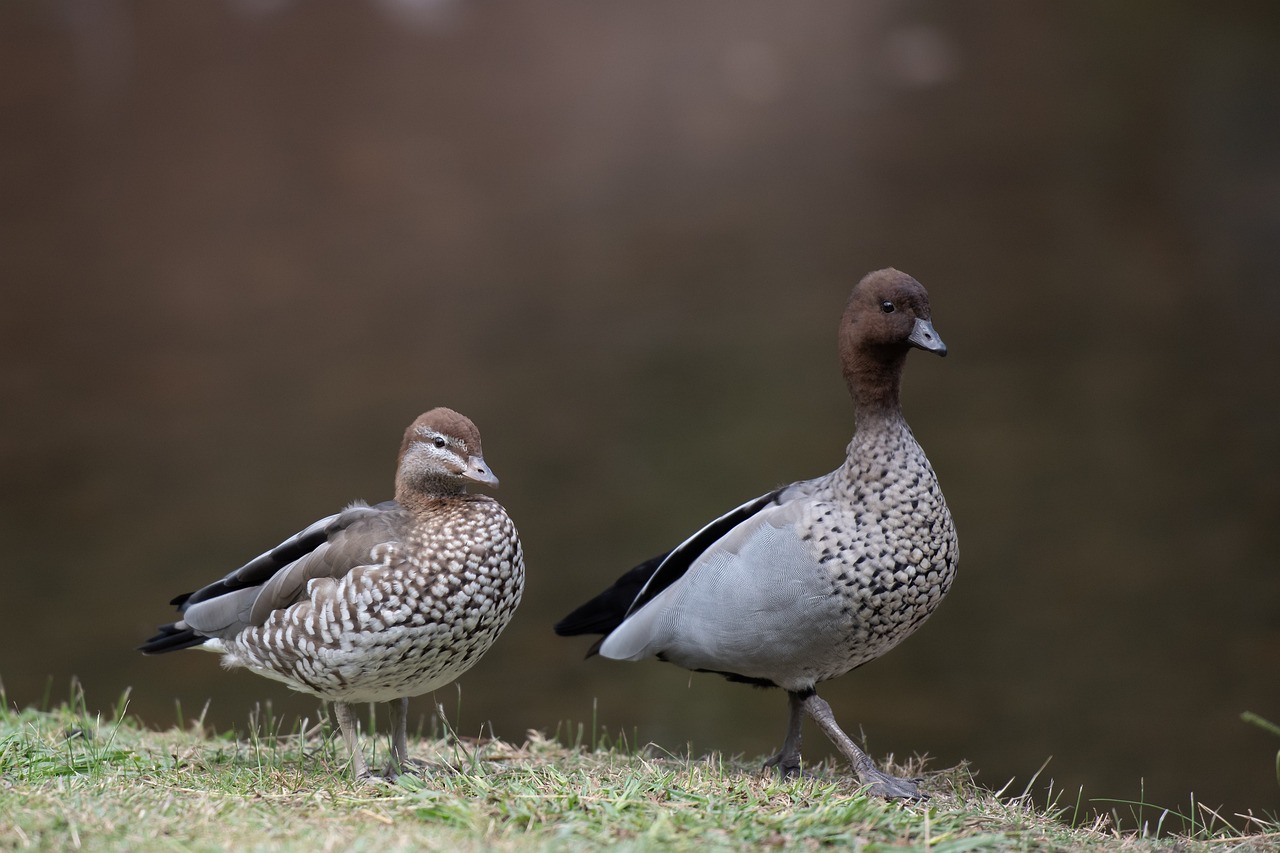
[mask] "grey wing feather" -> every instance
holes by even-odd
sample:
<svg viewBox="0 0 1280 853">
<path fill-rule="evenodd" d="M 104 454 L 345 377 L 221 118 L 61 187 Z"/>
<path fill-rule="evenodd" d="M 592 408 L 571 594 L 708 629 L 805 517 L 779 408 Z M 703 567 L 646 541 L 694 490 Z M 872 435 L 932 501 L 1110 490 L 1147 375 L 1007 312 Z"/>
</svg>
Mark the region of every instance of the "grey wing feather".
<svg viewBox="0 0 1280 853">
<path fill-rule="evenodd" d="M 326 542 L 333 533 L 351 525 L 362 518 L 380 513 L 395 505 L 392 501 L 372 507 L 362 503 L 355 503 L 342 511 L 316 521 L 303 530 L 226 575 L 221 579 L 194 592 L 181 595 L 170 601 L 183 612 L 192 605 L 218 597 L 243 588 L 261 585 L 283 568 Z"/>
<path fill-rule="evenodd" d="M 778 489 L 746 502 L 709 523 L 668 552 L 641 588 L 627 611 L 626 616 L 637 611 L 664 589 L 677 581 L 697 560 L 705 550 L 722 543 L 729 534 L 752 515 L 776 500 L 786 489 Z"/>
<path fill-rule="evenodd" d="M 360 504 L 316 522 L 295 536 L 231 573 L 222 580 L 191 595 L 182 602 L 183 623 L 200 634 L 225 639 L 251 626 L 264 624 L 273 611 L 285 608 L 305 597 L 308 581 L 318 578 L 339 578 L 358 566 L 370 564 L 375 547 L 398 539 L 397 530 L 403 511 L 392 501 L 371 507 Z"/>
<path fill-rule="evenodd" d="M 318 578 L 340 578 L 356 567 L 370 565 L 374 559 L 373 553 L 376 547 L 397 540 L 397 514 L 384 513 L 360 518 L 356 522 L 331 534 L 328 540 L 313 551 L 279 571 L 260 588 L 249 615 L 249 625 L 263 625 L 273 611 L 286 608 L 305 597 L 307 584 L 310 580 Z"/>
<path fill-rule="evenodd" d="M 705 669 L 775 680 L 794 670 L 793 662 L 813 657 L 810 634 L 802 628 L 811 621 L 837 618 L 839 603 L 826 594 L 829 586 L 813 548 L 796 532 L 803 502 L 795 501 L 767 507 L 744 521 L 703 552 L 681 578 L 627 618 L 601 643 L 601 656 L 632 661 L 656 655 L 689 669 Z"/>
</svg>

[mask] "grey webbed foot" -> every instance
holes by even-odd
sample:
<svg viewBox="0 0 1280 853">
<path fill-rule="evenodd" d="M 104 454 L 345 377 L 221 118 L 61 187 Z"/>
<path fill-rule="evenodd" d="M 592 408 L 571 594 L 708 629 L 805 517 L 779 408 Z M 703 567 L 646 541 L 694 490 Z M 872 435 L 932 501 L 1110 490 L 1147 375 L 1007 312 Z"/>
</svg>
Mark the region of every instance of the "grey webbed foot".
<svg viewBox="0 0 1280 853">
<path fill-rule="evenodd" d="M 867 793 L 889 799 L 921 800 L 928 799 L 929 795 L 919 791 L 917 785 L 922 779 L 917 777 L 909 779 L 895 776 L 873 767 L 862 770 L 859 774 L 859 781 L 866 786 Z"/>
<path fill-rule="evenodd" d="M 383 770 L 382 776 L 392 781 L 402 773 L 422 777 L 430 766 L 427 762 L 413 758 L 398 759 L 393 758 L 388 761 Z"/>
<path fill-rule="evenodd" d="M 766 760 L 762 766 L 762 770 L 767 770 L 771 768 L 776 768 L 779 775 L 784 778 L 796 778 L 801 776 L 801 766 L 799 753 L 788 755 L 784 750 Z"/>
<path fill-rule="evenodd" d="M 389 769 L 381 773 L 376 773 L 366 768 L 355 776 L 356 782 L 363 786 L 367 786 L 375 788 L 381 788 L 395 785 L 395 781 L 398 774 L 391 773 Z"/>
<path fill-rule="evenodd" d="M 900 778 L 879 770 L 869 756 L 855 744 L 837 724 L 828 704 L 813 692 L 802 698 L 803 707 L 850 763 L 860 781 L 866 788 L 867 793 L 891 799 L 919 800 L 928 797 L 918 791 L 917 783 L 922 780 Z"/>
</svg>

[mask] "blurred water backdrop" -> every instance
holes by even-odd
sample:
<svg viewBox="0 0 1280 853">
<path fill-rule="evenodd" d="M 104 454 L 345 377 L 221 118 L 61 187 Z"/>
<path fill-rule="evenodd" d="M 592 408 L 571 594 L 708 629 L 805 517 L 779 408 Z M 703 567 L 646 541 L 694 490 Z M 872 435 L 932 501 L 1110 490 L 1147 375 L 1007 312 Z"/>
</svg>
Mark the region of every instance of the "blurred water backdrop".
<svg viewBox="0 0 1280 853">
<path fill-rule="evenodd" d="M 659 665 L 580 660 L 587 643 L 554 638 L 551 622 L 621 573 L 742 500 L 839 464 L 853 423 L 835 357 L 835 324 L 850 286 L 867 270 L 893 264 L 926 283 L 950 358 L 909 360 L 903 404 L 938 472 L 960 529 L 961 573 L 949 599 L 924 629 L 892 654 L 824 688 L 840 720 L 878 755 L 929 753 L 938 767 L 968 758 L 985 784 L 1024 783 L 1052 756 L 1038 784 L 1186 808 L 1188 795 L 1228 810 L 1278 808 L 1273 737 L 1240 721 L 1243 710 L 1280 720 L 1280 582 L 1275 549 L 1280 486 L 1280 14 L 1274 4 L 1177 2 L 525 3 L 423 0 L 314 4 L 277 0 L 184 3 L 11 0 L 0 6 L 0 528 L 0 675 L 11 704 L 62 698 L 74 673 L 101 709 L 132 686 L 132 710 L 159 726 L 210 701 L 210 723 L 243 726 L 255 701 L 314 716 L 316 702 L 194 652 L 146 660 L 132 648 L 170 615 L 168 598 L 209 581 L 353 498 L 388 498 L 401 430 L 426 407 L 449 404 L 475 419 L 529 556 L 527 599 L 508 632 L 481 664 L 438 697 L 464 735 L 489 722 L 503 738 L 591 721 L 674 751 L 768 754 L 783 737 L 786 697 Z M 811 731 L 810 758 L 828 746 Z"/>
</svg>

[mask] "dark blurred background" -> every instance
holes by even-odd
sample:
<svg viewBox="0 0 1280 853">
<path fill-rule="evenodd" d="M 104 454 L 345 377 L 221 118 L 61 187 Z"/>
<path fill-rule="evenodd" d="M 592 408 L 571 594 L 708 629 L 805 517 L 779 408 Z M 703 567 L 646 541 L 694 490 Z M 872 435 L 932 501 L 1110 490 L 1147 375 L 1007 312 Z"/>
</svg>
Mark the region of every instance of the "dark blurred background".
<svg viewBox="0 0 1280 853">
<path fill-rule="evenodd" d="M 277 0 L 190 3 L 10 0 L 0 6 L 0 550 L 0 675 L 11 704 L 63 699 L 73 673 L 100 709 L 132 686 L 132 710 L 159 727 L 211 700 L 210 722 L 243 727 L 255 700 L 314 717 L 316 702 L 194 652 L 147 660 L 132 648 L 171 614 L 168 598 L 209 581 L 352 498 L 388 498 L 400 433 L 418 412 L 445 403 L 473 417 L 528 549 L 527 599 L 504 638 L 455 690 L 437 694 L 464 734 L 490 721 L 503 738 L 591 720 L 675 751 L 769 754 L 784 734 L 785 698 L 662 665 L 580 660 L 588 642 L 554 638 L 551 622 L 624 571 L 744 499 L 838 465 L 853 422 L 835 358 L 835 324 L 850 286 L 868 269 L 897 265 L 927 285 L 949 359 L 910 358 L 904 408 L 941 478 L 960 531 L 962 569 L 949 599 L 926 627 L 894 653 L 824 688 L 845 727 L 865 731 L 873 755 L 929 753 L 936 768 L 969 759 L 986 785 L 1023 784 L 1052 756 L 1037 785 L 1188 808 L 1188 795 L 1227 810 L 1277 810 L 1276 739 L 1239 719 L 1244 710 L 1280 721 L 1280 582 L 1275 549 L 1280 450 L 1280 15 L 1273 4 L 1171 2 L 523 3 L 423 0 L 314 4 Z M 828 746 L 811 730 L 810 758 Z"/>
</svg>

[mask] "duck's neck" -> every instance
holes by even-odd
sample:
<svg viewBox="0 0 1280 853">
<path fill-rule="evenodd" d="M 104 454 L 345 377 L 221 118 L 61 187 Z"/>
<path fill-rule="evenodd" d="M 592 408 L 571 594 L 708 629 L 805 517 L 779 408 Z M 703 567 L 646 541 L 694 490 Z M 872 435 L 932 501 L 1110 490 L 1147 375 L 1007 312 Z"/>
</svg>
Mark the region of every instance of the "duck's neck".
<svg viewBox="0 0 1280 853">
<path fill-rule="evenodd" d="M 855 410 L 855 426 L 854 437 L 870 437 L 909 430 L 901 410 L 897 405 L 876 407 L 869 407 L 860 405 Z"/>
<path fill-rule="evenodd" d="M 891 479 L 899 468 L 898 462 L 904 454 L 911 454 L 918 446 L 900 410 L 894 406 L 860 410 L 855 412 L 855 429 L 846 451 L 846 459 L 835 476 L 848 487 L 874 480 Z"/>
<path fill-rule="evenodd" d="M 465 489 L 459 482 L 430 480 L 426 482 L 409 481 L 399 477 L 396 484 L 395 500 L 410 511 L 421 511 L 442 500 L 448 500 L 465 494 Z"/>
<path fill-rule="evenodd" d="M 864 421 L 873 422 L 888 420 L 901 420 L 900 396 L 901 378 L 907 352 L 904 350 L 876 353 L 876 357 L 865 357 L 846 361 L 844 375 L 849 392 L 854 403 L 860 430 Z"/>
</svg>

